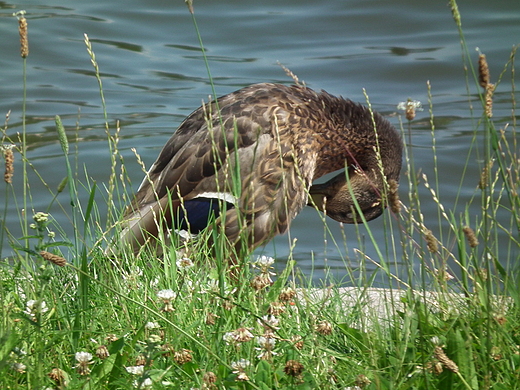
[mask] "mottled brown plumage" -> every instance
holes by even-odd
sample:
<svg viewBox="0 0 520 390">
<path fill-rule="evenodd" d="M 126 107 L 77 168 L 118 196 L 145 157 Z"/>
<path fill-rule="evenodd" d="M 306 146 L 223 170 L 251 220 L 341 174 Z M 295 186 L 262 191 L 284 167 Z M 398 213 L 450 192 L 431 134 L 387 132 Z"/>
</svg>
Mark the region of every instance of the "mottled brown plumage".
<svg viewBox="0 0 520 390">
<path fill-rule="evenodd" d="M 216 223 L 224 223 L 224 231 L 230 242 L 238 249 L 245 247 L 252 249 L 286 231 L 293 219 L 308 202 L 340 222 L 353 223 L 362 221 L 355 213 L 354 195 L 366 219 L 370 220 L 382 214 L 384 203 L 381 199 L 385 180 L 394 179 L 398 182 L 402 155 L 402 143 L 399 135 L 386 119 L 362 106 L 349 100 L 332 96 L 325 92 L 316 92 L 303 86 L 290 86 L 264 83 L 250 86 L 234 92 L 198 109 L 186 118 L 166 144 L 145 178 L 125 215 L 126 227 L 121 238 L 136 250 L 150 237 L 157 237 L 159 231 L 180 223 L 176 218 L 177 212 L 187 205 L 198 205 L 197 201 L 217 198 L 228 203 L 227 211 L 223 211 Z M 327 183 L 311 186 L 313 181 L 326 174 L 341 169 L 341 173 Z M 246 237 L 247 246 L 243 244 L 239 237 Z"/>
</svg>

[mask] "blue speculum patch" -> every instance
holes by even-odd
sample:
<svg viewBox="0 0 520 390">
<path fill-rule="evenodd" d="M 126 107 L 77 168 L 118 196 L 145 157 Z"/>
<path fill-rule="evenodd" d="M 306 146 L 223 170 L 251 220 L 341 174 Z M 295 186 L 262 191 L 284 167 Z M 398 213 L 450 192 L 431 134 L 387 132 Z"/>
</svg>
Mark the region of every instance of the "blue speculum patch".
<svg viewBox="0 0 520 390">
<path fill-rule="evenodd" d="M 198 198 L 183 202 L 183 208 L 182 206 L 177 209 L 176 227 L 180 230 L 186 230 L 193 234 L 197 234 L 208 226 L 211 221 L 219 217 L 220 214 L 225 211 L 234 207 L 234 205 L 218 199 L 210 198 Z"/>
</svg>

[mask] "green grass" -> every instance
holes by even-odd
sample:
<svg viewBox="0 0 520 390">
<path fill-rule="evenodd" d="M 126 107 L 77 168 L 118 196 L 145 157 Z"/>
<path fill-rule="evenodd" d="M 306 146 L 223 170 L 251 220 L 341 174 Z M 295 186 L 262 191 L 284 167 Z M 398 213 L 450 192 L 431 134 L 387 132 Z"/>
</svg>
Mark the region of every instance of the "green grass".
<svg viewBox="0 0 520 390">
<path fill-rule="evenodd" d="M 463 59 L 467 72 L 468 91 L 478 91 L 482 104 L 482 115 L 475 120 L 474 138 L 469 150 L 478 149 L 483 174 L 471 200 L 450 211 L 443 207 L 439 184 L 442 179 L 434 159 L 434 177 L 424 177 L 414 163 L 414 148 L 407 147 L 403 172 L 401 210 L 384 212 L 387 242 L 374 242 L 379 257 L 371 260 L 360 250 L 361 277 L 352 279 L 353 289 L 343 290 L 330 285 L 316 291 L 290 258 L 285 269 L 275 277 L 269 263 L 258 262 L 251 256 L 243 257 L 237 281 L 220 272 L 226 266 L 229 258 L 223 237 L 213 230 L 216 254 L 201 239 L 182 247 L 177 243 L 164 246 L 160 260 L 145 248 L 138 256 L 123 252 L 114 258 L 107 258 L 101 249 L 118 228 L 119 199 L 130 199 L 130 193 L 118 172 L 125 172 L 118 149 L 119 130 L 106 127 L 107 141 L 113 160 L 105 197 L 109 209 L 107 221 L 103 225 L 93 197 L 100 190 L 95 183 L 81 181 L 70 160 L 69 142 L 58 117 L 55 124 L 69 174 L 54 195 L 66 190 L 70 197 L 70 218 L 75 227 L 73 237 L 59 238 L 62 228 L 54 224 L 51 215 L 36 211 L 19 216 L 24 236 L 15 240 L 1 219 L 2 234 L 9 236 L 14 257 L 0 261 L 0 387 L 4 389 L 129 389 L 133 388 L 210 389 L 520 389 L 520 300 L 518 269 L 520 206 L 518 187 L 520 176 L 514 93 L 511 100 L 512 118 L 507 131 L 498 130 L 492 116 L 486 114 L 486 91 L 479 86 L 478 72 L 467 49 L 455 1 L 450 2 L 461 38 Z M 363 266 L 373 261 L 379 266 L 378 272 L 400 288 L 377 291 L 376 297 L 385 298 L 377 305 L 367 303 L 373 298 L 372 277 Z M 422 215 L 420 206 L 427 202 L 437 204 L 439 232 L 432 233 Z M 34 166 L 25 157 L 23 145 L 11 149 L 24 160 L 23 175 Z M 430 96 L 431 136 L 435 154 L 434 104 Z M 6 183 L 4 213 L 17 199 L 8 198 L 13 185 Z M 514 50 L 503 71 L 512 73 L 512 88 L 514 92 Z M 415 122 L 402 117 L 402 134 L 410 134 Z M 30 186 L 26 181 L 23 201 L 31 211 Z M 99 76 L 93 48 L 85 36 L 90 58 Z M 8 137 L 5 124 L 2 145 L 18 143 Z M 69 260 L 63 267 L 52 264 L 64 256 Z M 470 205 L 480 205 L 480 214 L 469 213 Z M 498 235 L 509 231 L 507 242 L 498 242 Z M 402 264 L 398 273 L 390 271 L 394 262 Z M 419 196 L 423 187 L 429 190 L 429 197 Z M 511 219 L 498 218 L 503 208 Z M 80 203 L 81 194 L 88 194 L 87 204 Z M 421 262 L 419 273 L 412 265 Z M 503 266 L 498 259 L 510 259 Z"/>
</svg>

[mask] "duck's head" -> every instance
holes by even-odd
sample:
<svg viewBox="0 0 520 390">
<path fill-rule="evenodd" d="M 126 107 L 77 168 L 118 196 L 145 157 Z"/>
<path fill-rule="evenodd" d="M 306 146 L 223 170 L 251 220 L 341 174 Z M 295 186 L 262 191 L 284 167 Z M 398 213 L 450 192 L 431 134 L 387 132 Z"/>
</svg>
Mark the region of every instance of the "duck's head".
<svg viewBox="0 0 520 390">
<path fill-rule="evenodd" d="M 352 224 L 364 222 L 359 213 L 360 208 L 366 221 L 372 220 L 380 216 L 383 212 L 385 208 L 385 203 L 382 199 L 382 183 L 371 178 L 365 173 L 353 168 L 349 168 L 347 172 L 343 171 L 326 183 L 314 185 L 310 188 L 310 193 L 312 200 L 312 205 L 321 211 L 325 212 L 327 216 L 339 222 Z"/>
</svg>

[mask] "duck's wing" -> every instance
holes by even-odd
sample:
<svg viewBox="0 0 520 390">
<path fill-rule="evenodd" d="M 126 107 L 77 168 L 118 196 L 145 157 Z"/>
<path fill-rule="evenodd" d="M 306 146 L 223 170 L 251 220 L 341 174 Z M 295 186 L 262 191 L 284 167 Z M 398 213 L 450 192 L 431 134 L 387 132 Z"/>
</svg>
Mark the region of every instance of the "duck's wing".
<svg viewBox="0 0 520 390">
<path fill-rule="evenodd" d="M 234 208 L 227 211 L 224 221 L 225 234 L 229 240 L 235 247 L 238 254 L 244 248 L 251 250 L 268 241 L 277 235 L 286 232 L 291 222 L 304 206 L 307 200 L 310 181 L 302 174 L 299 163 L 299 158 L 291 143 L 273 138 L 263 149 L 261 159 L 253 172 L 245 179 L 240 200 L 240 207 Z"/>
<path fill-rule="evenodd" d="M 297 169 L 291 140 L 281 140 L 280 134 L 285 130 L 287 113 L 281 106 L 287 105 L 286 87 L 262 84 L 247 88 L 225 96 L 214 102 L 198 109 L 187 118 L 165 145 L 143 181 L 132 203 L 125 214 L 128 226 L 123 235 L 123 240 L 130 240 L 140 244 L 144 243 L 143 230 L 155 236 L 163 224 L 171 224 L 173 215 L 181 203 L 208 194 L 226 194 L 236 198 L 239 208 L 246 214 L 253 233 L 261 225 L 262 236 L 268 231 L 284 232 L 289 222 L 303 206 L 300 195 L 305 192 L 301 180 L 296 180 Z M 230 231 L 238 229 L 232 221 L 239 217 L 236 211 L 226 221 L 226 229 Z M 281 187 L 280 180 L 288 180 L 289 185 Z M 274 218 L 280 222 L 279 226 L 271 227 Z M 272 209 L 282 210 L 272 214 Z"/>
</svg>

